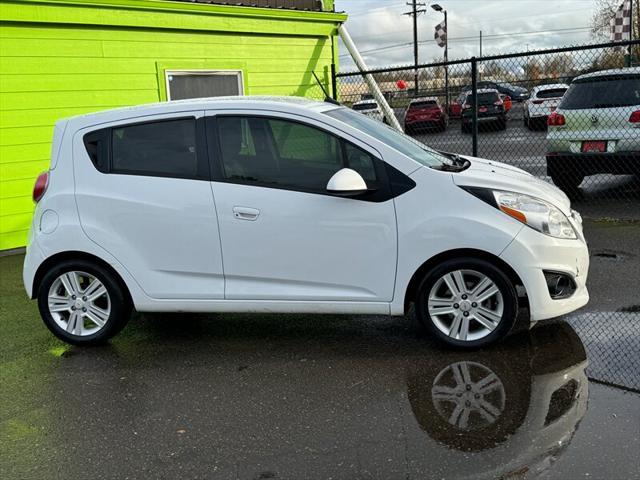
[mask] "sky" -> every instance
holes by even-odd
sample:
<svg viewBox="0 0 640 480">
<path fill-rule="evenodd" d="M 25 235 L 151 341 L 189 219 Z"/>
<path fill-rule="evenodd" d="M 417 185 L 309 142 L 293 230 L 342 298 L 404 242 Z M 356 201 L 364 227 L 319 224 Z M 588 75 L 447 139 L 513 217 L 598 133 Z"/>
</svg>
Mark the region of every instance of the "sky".
<svg viewBox="0 0 640 480">
<path fill-rule="evenodd" d="M 590 22 L 596 7 L 596 0 L 438 0 L 434 1 L 418 0 L 426 5 L 427 12 L 418 17 L 419 44 L 419 62 L 424 63 L 442 59 L 444 49 L 438 47 L 433 39 L 434 27 L 443 20 L 443 14 L 428 7 L 434 3 L 439 4 L 448 11 L 449 59 L 464 58 L 479 54 L 479 31 L 483 32 L 483 54 L 487 55 L 589 43 L 595 41 L 590 32 Z M 413 64 L 413 29 L 411 17 L 401 14 L 412 9 L 405 4 L 411 0 L 336 0 L 336 11 L 345 11 L 349 16 L 346 26 L 369 67 L 379 66 Z M 342 71 L 354 69 L 353 63 L 345 48 L 340 45 L 340 67 Z M 408 44 L 394 48 L 383 48 L 399 44 Z"/>
</svg>

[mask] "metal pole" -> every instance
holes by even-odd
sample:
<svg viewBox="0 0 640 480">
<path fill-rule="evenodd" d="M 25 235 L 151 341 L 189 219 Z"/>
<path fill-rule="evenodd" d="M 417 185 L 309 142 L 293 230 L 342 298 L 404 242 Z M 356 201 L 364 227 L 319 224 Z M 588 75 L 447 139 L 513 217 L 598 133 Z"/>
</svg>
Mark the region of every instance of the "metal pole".
<svg viewBox="0 0 640 480">
<path fill-rule="evenodd" d="M 393 111 L 384 97 L 380 89 L 372 75 L 368 73 L 363 74 L 364 79 L 378 104 L 383 112 L 390 125 L 396 129 L 402 132 L 402 128 Z M 344 24 L 341 24 L 338 29 L 338 32 L 345 46 L 349 52 L 358 68 L 362 72 L 367 71 L 367 66 L 357 49 L 353 41 Z"/>
<path fill-rule="evenodd" d="M 482 30 L 480 30 L 479 41 L 479 56 L 481 59 L 483 55 L 482 48 L 483 50 L 483 45 L 482 43 L 483 39 Z M 479 72 L 479 77 L 481 77 L 481 72 Z"/>
<path fill-rule="evenodd" d="M 472 104 L 472 156 L 477 157 L 478 155 L 478 121 L 477 117 L 478 113 L 477 82 L 477 62 L 476 57 L 472 57 L 471 62 L 471 73 L 472 89 L 471 89 L 473 101 Z"/>
<path fill-rule="evenodd" d="M 413 30 L 414 52 L 414 63 L 415 67 L 414 76 L 414 91 L 416 98 L 418 95 L 418 71 L 417 67 L 419 63 L 418 52 L 418 32 L 417 19 L 418 15 L 417 8 L 417 0 L 413 0 L 412 3 L 413 14 L 412 12 L 413 20 Z"/>
<path fill-rule="evenodd" d="M 631 0 L 629 4 L 630 8 L 629 14 L 630 16 L 630 25 L 629 40 L 633 40 L 634 35 L 633 14 L 633 7 L 635 1 Z M 633 50 L 631 44 L 627 48 L 627 52 L 625 56 L 625 63 L 627 67 L 632 67 Z"/>
<path fill-rule="evenodd" d="M 449 82 L 448 65 L 445 65 L 445 92 L 446 108 L 448 112 L 450 106 L 449 93 Z M 444 57 L 445 63 L 448 62 L 448 41 L 449 35 L 447 19 L 447 12 L 448 11 L 444 10 L 444 16 L 446 36 Z"/>
</svg>

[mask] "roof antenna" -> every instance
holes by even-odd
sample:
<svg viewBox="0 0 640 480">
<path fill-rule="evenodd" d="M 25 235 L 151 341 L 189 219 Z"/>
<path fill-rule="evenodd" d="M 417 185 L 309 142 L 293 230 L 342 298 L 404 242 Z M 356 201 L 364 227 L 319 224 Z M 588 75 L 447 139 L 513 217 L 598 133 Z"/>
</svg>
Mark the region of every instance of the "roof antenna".
<svg viewBox="0 0 640 480">
<path fill-rule="evenodd" d="M 324 102 L 331 103 L 331 104 L 340 105 L 340 103 L 331 97 L 329 95 L 327 91 L 316 74 L 315 71 L 312 71 L 313 76 L 314 76 L 316 81 L 322 90 L 325 96 Z"/>
</svg>

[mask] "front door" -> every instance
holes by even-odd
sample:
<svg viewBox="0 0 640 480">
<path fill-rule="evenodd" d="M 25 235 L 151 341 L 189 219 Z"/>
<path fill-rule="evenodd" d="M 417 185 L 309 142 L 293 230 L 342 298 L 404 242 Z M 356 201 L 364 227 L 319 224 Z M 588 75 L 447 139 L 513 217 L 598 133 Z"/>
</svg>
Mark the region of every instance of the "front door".
<svg viewBox="0 0 640 480">
<path fill-rule="evenodd" d="M 225 276 L 225 298 L 263 300 L 363 301 L 386 302 L 392 299 L 395 279 L 397 239 L 394 200 L 382 198 L 385 180 L 383 163 L 362 144 L 358 145 L 314 124 L 312 120 L 296 121 L 277 116 L 219 115 L 209 119 L 207 127 L 211 157 L 217 166 L 216 181 L 212 183 L 221 234 Z M 326 184 L 333 174 L 345 166 L 357 170 L 375 192 L 359 198 L 338 197 L 327 193 Z"/>
</svg>

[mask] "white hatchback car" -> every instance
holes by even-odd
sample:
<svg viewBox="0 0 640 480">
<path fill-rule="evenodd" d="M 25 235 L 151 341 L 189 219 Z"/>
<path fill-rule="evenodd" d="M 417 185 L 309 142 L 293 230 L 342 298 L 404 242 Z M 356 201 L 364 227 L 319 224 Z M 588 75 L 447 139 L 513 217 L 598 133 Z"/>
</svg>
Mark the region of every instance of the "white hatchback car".
<svg viewBox="0 0 640 480">
<path fill-rule="evenodd" d="M 546 128 L 548 116 L 552 114 L 556 109 L 569 87 L 567 84 L 549 84 L 536 87 L 532 90 L 530 98 L 524 103 L 524 126 L 531 130 Z"/>
<path fill-rule="evenodd" d="M 465 347 L 483 346 L 504 337 L 513 327 L 520 306 L 529 308 L 532 323 L 567 313 L 588 303 L 586 281 L 589 258 L 580 219 L 563 192 L 519 169 L 495 162 L 438 152 L 378 122 L 338 105 L 291 98 L 232 97 L 171 102 L 95 113 L 59 121 L 55 126 L 50 170 L 39 177 L 34 188 L 35 209 L 24 266 L 24 283 L 29 296 L 37 299 L 44 322 L 55 335 L 72 344 L 91 344 L 109 339 L 125 325 L 132 309 L 142 312 L 278 312 L 403 315 L 414 302 L 418 318 L 434 336 L 450 345 Z"/>
</svg>

